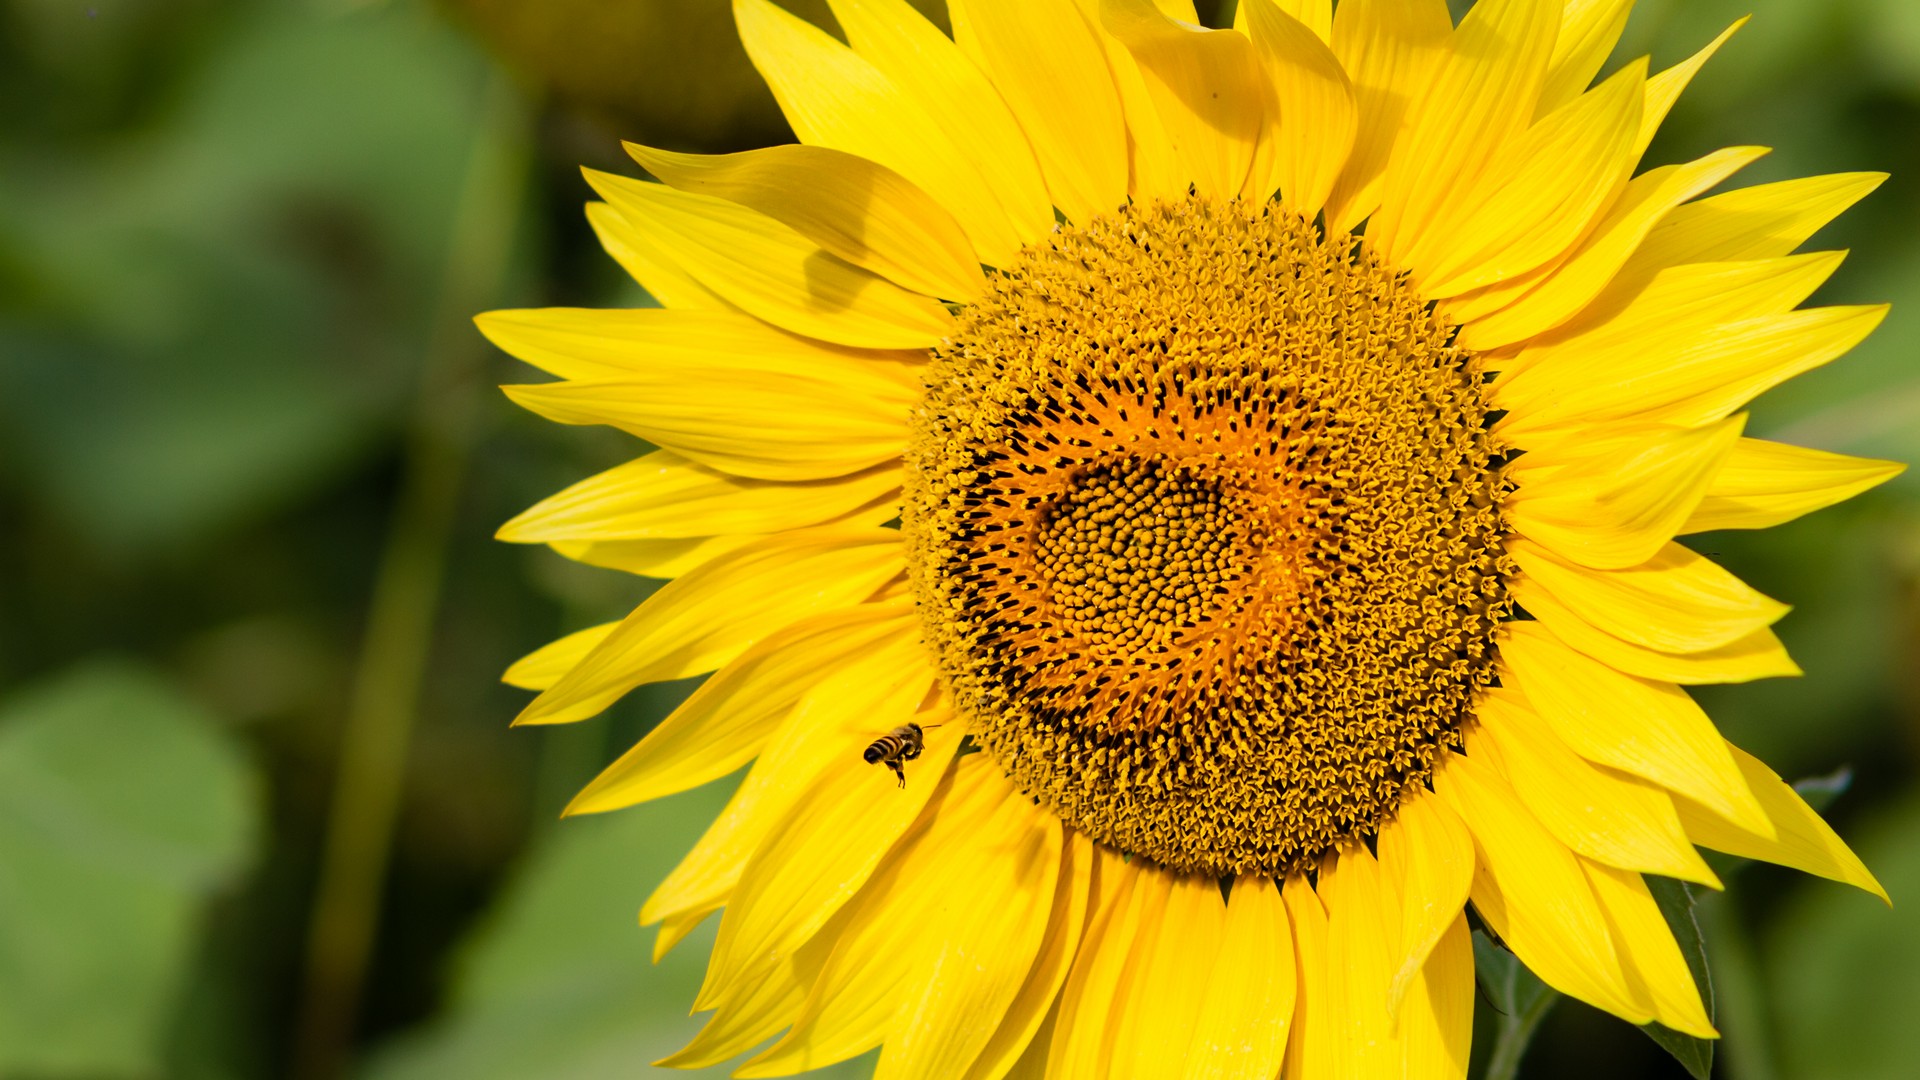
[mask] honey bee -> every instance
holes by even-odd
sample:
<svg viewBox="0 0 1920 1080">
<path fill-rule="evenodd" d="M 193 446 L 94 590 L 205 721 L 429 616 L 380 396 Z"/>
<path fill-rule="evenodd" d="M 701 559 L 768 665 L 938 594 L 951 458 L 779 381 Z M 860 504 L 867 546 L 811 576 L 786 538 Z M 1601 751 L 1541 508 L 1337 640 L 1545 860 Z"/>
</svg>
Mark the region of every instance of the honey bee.
<svg viewBox="0 0 1920 1080">
<path fill-rule="evenodd" d="M 926 728 L 938 727 L 942 725 L 928 725 L 924 728 L 918 723 L 910 722 L 896 727 L 870 744 L 863 753 L 863 760 L 869 764 L 885 764 L 897 778 L 899 787 L 905 788 L 904 762 L 918 758 L 924 750 L 924 732 Z"/>
</svg>

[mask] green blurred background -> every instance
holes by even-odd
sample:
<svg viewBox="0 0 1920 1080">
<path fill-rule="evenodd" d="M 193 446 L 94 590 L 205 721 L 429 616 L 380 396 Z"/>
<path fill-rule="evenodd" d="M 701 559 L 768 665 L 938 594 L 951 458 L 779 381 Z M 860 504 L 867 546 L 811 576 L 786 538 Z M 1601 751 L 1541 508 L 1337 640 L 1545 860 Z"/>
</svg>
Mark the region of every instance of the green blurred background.
<svg viewBox="0 0 1920 1080">
<path fill-rule="evenodd" d="M 655 967 L 633 912 L 725 796 L 711 789 L 603 818 L 557 820 L 567 796 L 686 693 L 687 685 L 649 688 L 597 720 L 563 729 L 508 730 L 523 695 L 496 682 L 508 662 L 564 631 L 624 614 L 653 584 L 490 540 L 493 527 L 535 500 L 641 449 L 604 429 L 559 428 L 514 410 L 490 387 L 530 375 L 480 341 L 467 318 L 491 306 L 644 304 L 585 229 L 579 164 L 627 170 L 617 139 L 714 152 L 790 138 L 734 40 L 726 0 L 0 0 L 0 1078 L 416 1079 L 636 1077 L 698 1027 L 686 1014 L 712 927 Z M 1856 781 L 1830 813 L 1895 895 L 1896 910 L 1837 887 L 1758 867 L 1702 906 L 1726 1041 L 1717 1074 L 1742 1079 L 1920 1077 L 1920 478 L 1910 474 L 1865 498 L 1765 534 L 1702 537 L 1702 547 L 1796 610 L 1780 628 L 1808 676 L 1703 695 L 1729 734 L 1791 778 L 1852 767 Z M 1850 453 L 1920 460 L 1920 4 L 1910 0 L 1642 0 L 1621 53 L 1671 64 L 1749 10 L 1757 17 L 1701 76 L 1651 154 L 1658 164 L 1745 142 L 1777 147 L 1740 184 L 1827 171 L 1890 170 L 1895 179 L 1813 245 L 1854 249 L 1823 300 L 1896 303 L 1885 329 L 1849 358 L 1771 394 L 1755 408 L 1753 433 Z M 1549 1018 L 1523 1073 L 1539 1077 L 1683 1076 L 1639 1032 L 1566 1003 Z"/>
</svg>

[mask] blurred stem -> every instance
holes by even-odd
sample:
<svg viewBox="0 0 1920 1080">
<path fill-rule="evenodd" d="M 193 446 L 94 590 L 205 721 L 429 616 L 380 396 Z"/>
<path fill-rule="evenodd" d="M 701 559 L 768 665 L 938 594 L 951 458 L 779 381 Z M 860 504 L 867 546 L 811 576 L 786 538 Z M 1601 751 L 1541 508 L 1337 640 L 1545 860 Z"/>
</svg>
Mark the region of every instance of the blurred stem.
<svg viewBox="0 0 1920 1080">
<path fill-rule="evenodd" d="M 423 678 L 432 650 L 447 555 L 478 415 L 477 382 L 483 353 L 470 316 L 497 298 L 506 277 L 528 172 L 527 118 L 517 91 L 503 75 L 490 71 L 477 124 L 477 137 L 463 176 L 407 440 L 403 476 L 377 572 L 341 744 L 328 827 L 309 930 L 303 1003 L 290 1073 L 304 1080 L 328 1080 L 341 1074 L 349 1054 L 374 941 Z"/>
<path fill-rule="evenodd" d="M 1559 999 L 1558 992 L 1547 990 L 1526 1001 L 1523 1008 L 1514 1014 L 1500 1016 L 1494 1046 L 1482 1080 L 1514 1080 L 1518 1075 L 1522 1059 L 1539 1025 Z"/>
<path fill-rule="evenodd" d="M 1771 1031 L 1753 943 L 1742 912 L 1727 894 L 1719 893 L 1704 895 L 1694 908 L 1708 946 L 1712 967 L 1716 1026 L 1720 1027 L 1727 1074 L 1734 1080 L 1779 1080 L 1767 1034 Z"/>
</svg>

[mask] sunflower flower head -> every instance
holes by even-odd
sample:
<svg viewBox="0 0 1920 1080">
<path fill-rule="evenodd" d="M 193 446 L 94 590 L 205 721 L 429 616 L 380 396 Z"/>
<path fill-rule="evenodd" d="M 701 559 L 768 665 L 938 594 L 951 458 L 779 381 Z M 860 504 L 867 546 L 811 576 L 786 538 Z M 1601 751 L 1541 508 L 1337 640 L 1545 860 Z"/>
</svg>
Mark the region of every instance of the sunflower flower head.
<svg viewBox="0 0 1920 1080">
<path fill-rule="evenodd" d="M 1626 1019 L 1712 1039 L 1710 1015 L 1645 875 L 1720 886 L 1698 847 L 1779 863 L 1884 894 L 1861 862 L 1768 766 L 1724 741 L 1684 687 L 1797 674 L 1771 627 L 1787 610 L 1679 541 L 1690 532 L 1775 525 L 1865 491 L 1900 467 L 1745 437 L 1743 407 L 1771 386 L 1842 355 L 1878 324 L 1884 308 L 1801 308 L 1841 259 L 1796 249 L 1883 178 L 1844 174 L 1712 192 L 1764 151 L 1741 147 L 1650 169 L 1641 160 L 1667 110 L 1724 39 L 1658 75 L 1636 61 L 1599 80 L 1631 0 L 1482 0 L 1456 25 L 1440 0 L 1242 0 L 1233 28 L 1203 29 L 1186 0 L 950 0 L 951 38 L 902 0 L 831 0 L 845 44 L 763 0 L 734 0 L 740 34 L 801 142 L 715 158 L 630 148 L 658 184 L 592 172 L 591 224 L 661 308 L 496 312 L 480 322 L 493 341 L 560 379 L 508 392 L 555 421 L 616 425 L 659 448 L 531 508 L 501 536 L 668 582 L 622 622 L 578 631 L 517 663 L 508 681 L 539 691 L 520 723 L 586 720 L 640 684 L 712 673 L 697 692 L 575 799 L 573 812 L 619 809 L 749 769 L 725 811 L 642 909 L 663 953 L 714 912 L 724 912 L 696 1008 L 714 1010 L 702 1033 L 664 1064 L 699 1068 L 757 1050 L 737 1076 L 788 1076 L 879 1048 L 881 1077 L 1465 1077 L 1474 997 L 1470 919 L 1554 988 Z"/>
</svg>

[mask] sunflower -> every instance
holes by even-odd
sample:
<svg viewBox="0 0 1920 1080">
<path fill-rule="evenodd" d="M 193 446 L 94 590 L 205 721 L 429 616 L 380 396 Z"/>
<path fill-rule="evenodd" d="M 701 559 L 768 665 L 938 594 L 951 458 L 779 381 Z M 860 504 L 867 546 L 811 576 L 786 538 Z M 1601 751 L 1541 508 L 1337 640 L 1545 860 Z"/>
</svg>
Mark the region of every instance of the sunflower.
<svg viewBox="0 0 1920 1080">
<path fill-rule="evenodd" d="M 1675 539 L 1695 532 L 1769 527 L 1872 488 L 1900 467 L 1745 437 L 1743 405 L 1772 385 L 1844 354 L 1884 317 L 1882 307 L 1800 307 L 1841 262 L 1798 246 L 1884 178 L 1841 174 L 1709 193 L 1766 151 L 1746 146 L 1636 172 L 1658 124 L 1722 40 L 1658 75 L 1638 60 L 1597 81 L 1631 0 L 1483 0 L 1457 25 L 1431 0 L 1243 0 L 1232 29 L 1203 29 L 1186 0 L 950 0 L 951 38 L 901 0 L 832 0 L 848 45 L 762 0 L 734 0 L 740 34 L 801 142 L 713 158 L 631 147 L 659 184 L 590 172 L 592 227 L 662 308 L 494 312 L 479 321 L 491 340 L 560 381 L 506 388 L 519 404 L 561 423 L 613 425 L 659 448 L 536 505 L 501 536 L 667 582 L 622 622 L 582 630 L 525 658 L 507 680 L 538 691 L 519 723 L 579 722 L 641 684 L 713 673 L 685 703 L 578 795 L 571 812 L 610 811 L 747 771 L 729 805 L 643 908 L 661 953 L 723 910 L 698 1008 L 714 1015 L 668 1066 L 710 1066 L 758 1048 L 736 1076 L 787 1076 L 878 1048 L 883 1078 L 1464 1076 L 1474 995 L 1471 927 L 1483 928 L 1551 986 L 1629 1021 L 1714 1037 L 1699 991 L 1643 875 L 1719 887 L 1697 847 L 1783 864 L 1885 895 L 1858 858 L 1768 766 L 1726 742 L 1684 688 L 1798 673 L 1770 628 L 1787 610 Z"/>
</svg>

